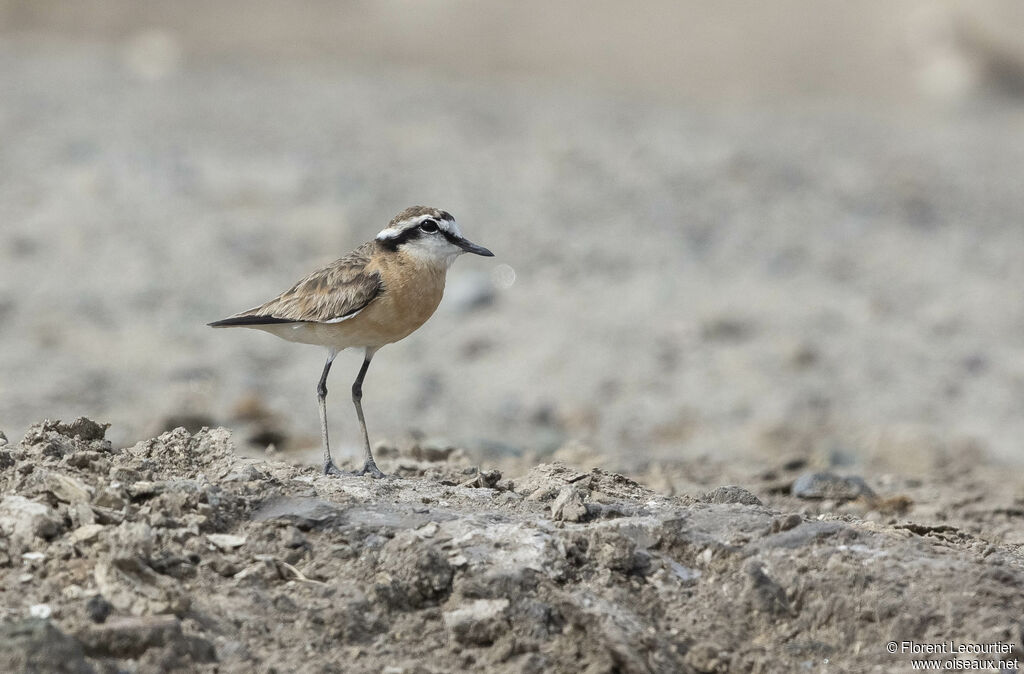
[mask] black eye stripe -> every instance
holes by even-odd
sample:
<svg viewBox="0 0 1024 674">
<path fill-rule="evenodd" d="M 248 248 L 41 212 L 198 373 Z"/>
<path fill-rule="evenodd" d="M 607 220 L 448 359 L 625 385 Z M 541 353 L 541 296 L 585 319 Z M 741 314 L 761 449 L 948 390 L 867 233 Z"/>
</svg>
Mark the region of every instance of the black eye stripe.
<svg viewBox="0 0 1024 674">
<path fill-rule="evenodd" d="M 379 243 L 385 248 L 391 251 L 397 250 L 398 246 L 420 237 L 421 233 L 419 227 L 412 227 L 403 231 L 396 236 L 383 239 L 378 239 Z"/>
<path fill-rule="evenodd" d="M 402 231 L 397 235 L 389 238 L 377 239 L 380 245 L 387 250 L 396 252 L 399 246 L 408 242 L 422 237 L 425 233 L 422 228 L 428 222 L 434 222 L 435 226 L 437 225 L 436 221 L 429 220 L 423 222 L 418 226 L 410 227 Z M 438 229 L 441 235 L 449 242 L 455 245 L 459 245 L 462 240 L 461 237 L 443 229 Z"/>
</svg>

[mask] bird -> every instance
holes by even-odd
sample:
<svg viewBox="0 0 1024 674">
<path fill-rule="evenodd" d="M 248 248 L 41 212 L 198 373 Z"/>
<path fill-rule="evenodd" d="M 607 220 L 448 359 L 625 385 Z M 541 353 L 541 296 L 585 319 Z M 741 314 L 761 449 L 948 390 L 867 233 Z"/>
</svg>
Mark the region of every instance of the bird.
<svg viewBox="0 0 1024 674">
<path fill-rule="evenodd" d="M 453 216 L 445 210 L 423 206 L 412 206 L 400 212 L 372 239 L 334 262 L 316 270 L 276 297 L 256 307 L 208 324 L 215 328 L 243 327 L 261 330 L 289 341 L 326 347 L 327 357 L 316 391 L 319 411 L 323 452 L 323 474 L 328 475 L 345 475 L 333 462 L 330 449 L 326 409 L 327 380 L 334 359 L 343 349 L 362 348 L 364 358 L 351 390 L 364 446 L 364 463 L 361 469 L 350 474 L 386 477 L 377 466 L 372 453 L 361 403 L 363 382 L 374 354 L 384 346 L 404 339 L 429 319 L 442 299 L 447 271 L 457 257 L 465 253 L 493 257 L 491 251 L 466 239 Z"/>
</svg>

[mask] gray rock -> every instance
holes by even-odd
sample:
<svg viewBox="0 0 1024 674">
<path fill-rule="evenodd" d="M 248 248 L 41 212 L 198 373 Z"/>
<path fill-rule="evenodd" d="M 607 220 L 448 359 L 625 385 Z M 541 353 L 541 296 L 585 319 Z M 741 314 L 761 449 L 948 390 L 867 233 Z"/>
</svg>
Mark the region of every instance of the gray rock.
<svg viewBox="0 0 1024 674">
<path fill-rule="evenodd" d="M 62 526 L 56 515 L 50 507 L 18 495 L 8 495 L 0 503 L 0 531 L 12 539 L 20 541 L 23 545 L 28 543 L 35 538 L 49 539 L 56 535 L 61 530 Z"/>
<path fill-rule="evenodd" d="M 749 606 L 753 611 L 760 612 L 781 616 L 792 612 L 784 589 L 766 573 L 763 564 L 756 560 L 750 560 L 743 568 L 745 579 L 743 594 Z"/>
<path fill-rule="evenodd" d="M 246 536 L 241 536 L 229 534 L 208 534 L 206 537 L 210 544 L 211 544 L 225 553 L 240 547 L 246 543 Z"/>
<path fill-rule="evenodd" d="M 484 646 L 491 644 L 509 627 L 506 613 L 510 604 L 509 599 L 478 599 L 443 613 L 444 626 L 454 641 L 465 645 Z"/>
<path fill-rule="evenodd" d="M 558 521 L 579 522 L 585 519 L 587 515 L 587 507 L 583 501 L 583 497 L 579 489 L 571 485 L 563 487 L 551 505 L 552 518 Z"/>
<path fill-rule="evenodd" d="M 45 488 L 59 500 L 70 504 L 87 503 L 91 496 L 89 487 L 78 478 L 65 474 L 51 471 L 44 474 L 43 481 Z"/>
<path fill-rule="evenodd" d="M 69 540 L 74 544 L 87 543 L 96 540 L 105 529 L 103 525 L 93 523 L 91 524 L 85 524 L 72 531 L 69 536 Z"/>
<path fill-rule="evenodd" d="M 120 510 L 128 502 L 123 489 L 119 487 L 107 486 L 97 493 L 92 503 L 97 506 L 114 510 Z"/>
<path fill-rule="evenodd" d="M 112 618 L 100 624 L 89 625 L 77 633 L 77 638 L 87 655 L 97 657 L 135 658 L 149 649 L 181 641 L 183 637 L 180 620 L 172 615 L 154 615 L 152 616 L 129 616 Z"/>
<path fill-rule="evenodd" d="M 63 435 L 70 437 L 76 437 L 84 441 L 104 441 L 106 430 L 110 427 L 109 423 L 101 424 L 84 417 L 80 417 L 69 423 L 65 424 L 58 422 L 56 425 L 55 430 Z"/>
<path fill-rule="evenodd" d="M 415 532 L 404 532 L 385 544 L 378 573 L 376 592 L 386 601 L 393 605 L 416 609 L 440 603 L 450 594 L 454 572 L 445 554 L 429 544 L 420 544 Z"/>
<path fill-rule="evenodd" d="M 746 505 L 755 505 L 759 506 L 763 505 L 762 501 L 749 491 L 739 486 L 731 485 L 727 485 L 718 487 L 702 496 L 700 500 L 707 503 L 714 503 L 723 504 L 736 503 Z"/>
<path fill-rule="evenodd" d="M 12 623 L 0 623 L 0 672 L 42 672 L 62 674 L 90 674 L 95 671 L 86 659 L 80 644 L 73 638 L 60 631 L 48 620 L 33 619 Z"/>
<path fill-rule="evenodd" d="M 328 528 L 344 522 L 346 518 L 343 510 L 336 504 L 315 498 L 297 497 L 299 498 L 282 498 L 270 499 L 251 516 L 254 521 L 268 521 L 279 520 L 293 524 L 299 529 L 305 531 Z"/>
<path fill-rule="evenodd" d="M 104 623 L 113 610 L 113 606 L 101 595 L 94 595 L 87 600 L 86 605 L 86 613 L 93 622 L 100 623 Z"/>
<path fill-rule="evenodd" d="M 110 424 L 98 424 L 86 418 L 79 418 L 68 424 L 59 421 L 47 420 L 28 428 L 23 439 L 22 446 L 30 448 L 33 453 L 38 453 L 44 456 L 60 457 L 88 450 L 96 450 L 107 452 L 111 451 L 111 443 L 103 438 Z"/>
<path fill-rule="evenodd" d="M 776 517 L 772 522 L 770 528 L 770 533 L 778 533 L 790 530 L 798 526 L 803 522 L 803 518 L 800 515 L 793 513 L 784 516 Z"/>
<path fill-rule="evenodd" d="M 821 472 L 817 473 L 805 473 L 799 476 L 792 485 L 791 492 L 793 496 L 806 499 L 821 499 L 850 500 L 865 496 L 874 496 L 874 492 L 863 479 L 857 476 L 842 477 L 830 472 Z"/>
<path fill-rule="evenodd" d="M 123 557 L 96 564 L 94 575 L 97 586 L 102 594 L 109 599 L 110 603 L 120 611 L 137 615 L 167 613 L 183 614 L 190 607 L 190 599 L 178 583 L 171 578 L 157 573 L 138 557 Z"/>
<path fill-rule="evenodd" d="M 764 539 L 762 545 L 767 548 L 784 548 L 793 549 L 814 544 L 833 537 L 842 535 L 847 537 L 854 536 L 854 530 L 841 522 L 829 521 L 809 521 L 803 523 L 799 523 L 794 527 L 769 536 Z"/>
</svg>

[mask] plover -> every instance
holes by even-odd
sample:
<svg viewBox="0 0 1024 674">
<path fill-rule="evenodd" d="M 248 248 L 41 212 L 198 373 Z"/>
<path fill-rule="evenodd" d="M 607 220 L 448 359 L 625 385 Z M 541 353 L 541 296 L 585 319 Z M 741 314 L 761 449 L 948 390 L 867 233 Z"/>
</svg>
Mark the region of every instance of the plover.
<svg viewBox="0 0 1024 674">
<path fill-rule="evenodd" d="M 259 306 L 209 324 L 213 327 L 242 327 L 259 329 L 290 341 L 323 346 L 329 352 L 317 389 L 324 459 L 324 474 L 343 474 L 333 463 L 330 451 L 326 410 L 327 378 L 336 355 L 346 348 L 364 348 L 364 360 L 352 387 L 352 397 L 361 430 L 365 453 L 364 466 L 354 474 L 383 477 L 373 458 L 361 404 L 363 380 L 374 354 L 383 346 L 403 339 L 422 325 L 434 312 L 442 298 L 447 270 L 457 257 L 466 252 L 493 257 L 492 251 L 467 241 L 450 213 L 436 208 L 413 206 L 402 211 L 376 237 L 333 263 L 315 271 L 275 298 Z"/>
</svg>

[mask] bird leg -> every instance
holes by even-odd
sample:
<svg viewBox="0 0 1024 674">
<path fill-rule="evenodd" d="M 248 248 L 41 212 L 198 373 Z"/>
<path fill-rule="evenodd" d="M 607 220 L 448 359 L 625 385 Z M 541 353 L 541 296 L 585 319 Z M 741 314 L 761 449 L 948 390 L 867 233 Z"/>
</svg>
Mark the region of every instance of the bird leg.
<svg viewBox="0 0 1024 674">
<path fill-rule="evenodd" d="M 328 390 L 326 384 L 330 369 L 337 352 L 331 351 L 324 367 L 322 375 L 317 388 L 319 411 L 321 426 L 322 441 L 324 452 L 324 459 L 323 470 L 325 475 L 335 475 L 342 474 L 340 470 L 336 467 L 332 460 L 329 445 L 328 428 L 326 412 L 326 398 Z"/>
<path fill-rule="evenodd" d="M 363 475 L 368 474 L 376 479 L 386 477 L 376 465 L 371 450 L 363 412 L 361 405 L 362 391 L 362 383 L 376 349 L 366 348 L 364 361 L 352 386 L 352 399 L 355 406 L 364 442 L 365 460 L 363 468 L 354 474 Z"/>
</svg>

